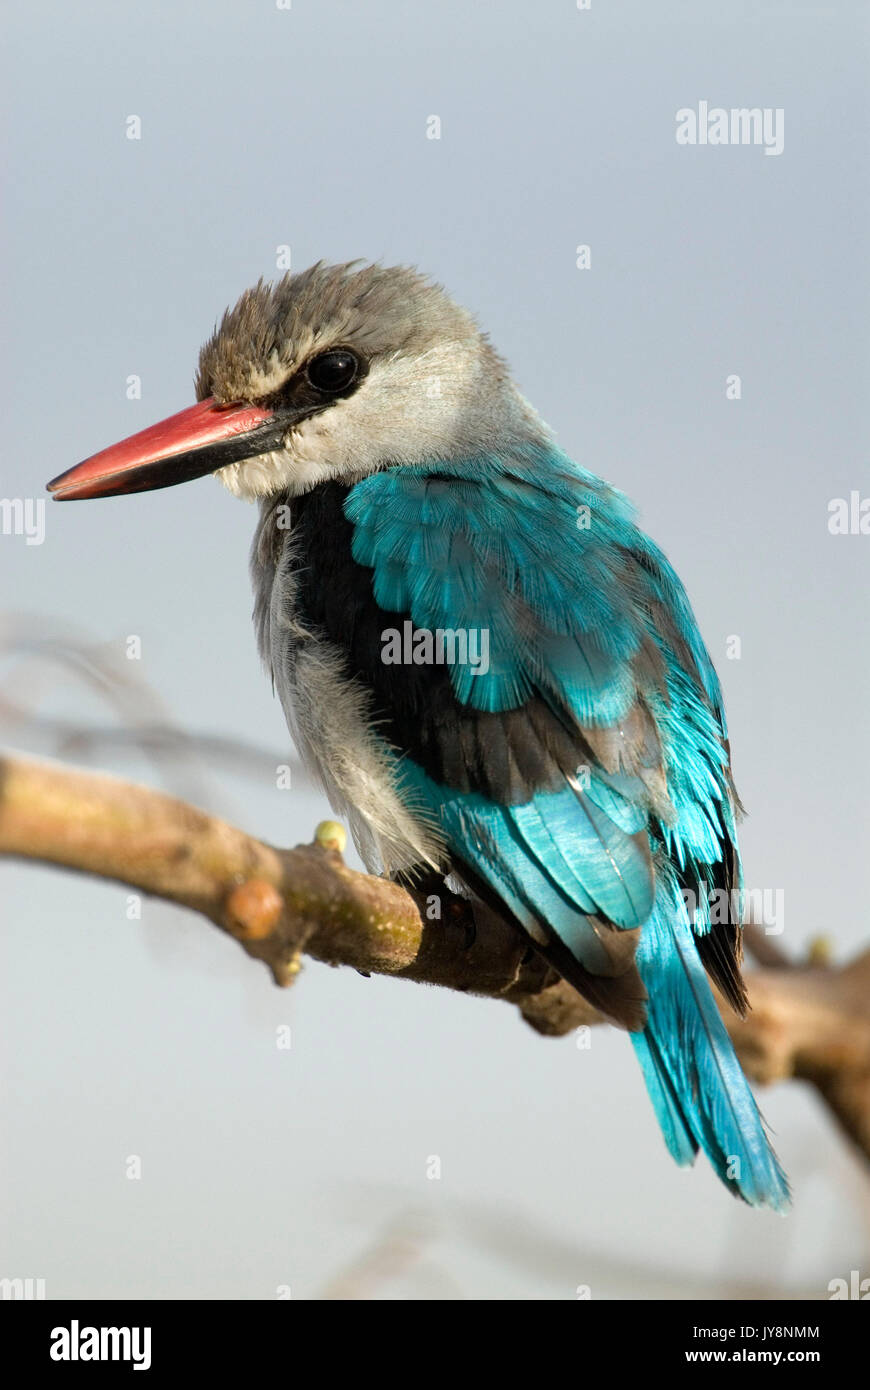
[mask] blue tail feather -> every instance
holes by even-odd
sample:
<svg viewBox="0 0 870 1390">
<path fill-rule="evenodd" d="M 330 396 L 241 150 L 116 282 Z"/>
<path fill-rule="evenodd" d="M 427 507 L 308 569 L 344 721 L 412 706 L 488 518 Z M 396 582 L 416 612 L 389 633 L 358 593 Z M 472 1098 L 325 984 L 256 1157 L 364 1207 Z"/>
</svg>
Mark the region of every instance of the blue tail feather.
<svg viewBox="0 0 870 1390">
<path fill-rule="evenodd" d="M 698 1147 L 702 1148 L 722 1181 L 749 1204 L 783 1212 L 791 1201 L 787 1180 L 772 1148 L 759 1111 L 718 1010 L 697 951 L 683 900 L 665 867 L 652 914 L 645 925 L 635 959 L 649 997 L 647 1024 L 643 1032 L 630 1035 L 670 1153 L 682 1165 L 691 1162 Z"/>
<path fill-rule="evenodd" d="M 651 1030 L 647 1027 L 641 1032 L 630 1034 L 657 1117 L 669 1152 L 680 1166 L 689 1166 L 695 1161 L 699 1146 L 687 1125 L 679 1099 Z"/>
</svg>

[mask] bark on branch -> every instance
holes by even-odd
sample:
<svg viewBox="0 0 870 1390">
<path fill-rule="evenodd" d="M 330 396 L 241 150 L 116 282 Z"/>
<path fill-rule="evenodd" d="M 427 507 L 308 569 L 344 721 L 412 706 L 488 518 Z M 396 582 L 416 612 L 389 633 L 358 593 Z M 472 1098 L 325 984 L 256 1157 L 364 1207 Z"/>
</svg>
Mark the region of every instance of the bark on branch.
<svg viewBox="0 0 870 1390">
<path fill-rule="evenodd" d="M 122 883 L 135 890 L 195 910 L 234 937 L 249 955 L 266 963 L 278 985 L 291 984 L 305 955 L 322 961 L 506 1000 L 540 1033 L 557 1036 L 602 1019 L 495 915 L 449 893 L 440 880 L 411 890 L 349 869 L 341 857 L 341 828 L 325 823 L 313 844 L 286 850 L 275 848 L 183 802 L 150 789 L 64 765 L 9 756 L 0 758 L 0 854 L 43 862 Z M 795 1077 L 813 1083 L 856 1145 L 870 1158 L 870 951 L 841 968 L 793 966 L 767 948 L 768 963 L 746 975 L 753 1012 L 742 1022 L 721 1006 L 747 1075 L 763 1083 Z M 433 893 L 440 899 L 441 919 L 429 920 L 425 908 Z"/>
</svg>

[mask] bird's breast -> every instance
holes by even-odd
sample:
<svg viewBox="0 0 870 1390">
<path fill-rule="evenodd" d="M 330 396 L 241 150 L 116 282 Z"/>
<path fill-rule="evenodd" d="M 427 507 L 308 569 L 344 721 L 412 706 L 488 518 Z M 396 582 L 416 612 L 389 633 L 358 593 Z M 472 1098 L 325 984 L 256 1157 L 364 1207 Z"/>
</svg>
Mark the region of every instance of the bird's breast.
<svg viewBox="0 0 870 1390">
<path fill-rule="evenodd" d="M 367 676 L 370 662 L 354 655 L 380 624 L 370 614 L 365 592 L 371 588 L 371 575 L 352 560 L 352 530 L 342 511 L 346 488 L 330 483 L 296 499 L 280 498 L 264 503 L 252 553 L 252 574 L 255 591 L 255 622 L 261 654 L 270 672 L 296 746 L 307 767 L 326 792 L 335 810 L 348 819 L 357 846 L 369 869 L 390 872 L 438 862 L 442 856 L 436 834 L 405 804 L 393 746 L 383 729 L 386 715 Z"/>
</svg>

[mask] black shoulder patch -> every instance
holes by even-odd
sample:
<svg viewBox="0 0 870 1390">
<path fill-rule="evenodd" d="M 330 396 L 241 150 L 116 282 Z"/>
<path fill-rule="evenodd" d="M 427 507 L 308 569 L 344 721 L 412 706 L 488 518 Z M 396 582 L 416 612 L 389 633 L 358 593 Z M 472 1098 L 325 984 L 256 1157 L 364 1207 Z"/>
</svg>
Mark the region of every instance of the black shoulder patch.
<svg viewBox="0 0 870 1390">
<path fill-rule="evenodd" d="M 520 709 L 499 713 L 474 710 L 460 703 L 454 694 L 448 665 L 386 664 L 381 660 L 385 631 L 401 627 L 411 616 L 382 610 L 374 596 L 372 570 L 357 563 L 352 554 L 353 527 L 342 510 L 349 488 L 339 483 L 326 483 L 293 501 L 294 574 L 300 617 L 304 624 L 319 631 L 346 656 L 348 673 L 372 691 L 378 728 L 393 745 L 409 754 L 433 780 L 459 791 L 478 792 L 502 804 L 524 803 L 538 790 L 558 788 L 588 755 L 578 731 L 569 727 L 543 699 L 533 698 Z"/>
</svg>

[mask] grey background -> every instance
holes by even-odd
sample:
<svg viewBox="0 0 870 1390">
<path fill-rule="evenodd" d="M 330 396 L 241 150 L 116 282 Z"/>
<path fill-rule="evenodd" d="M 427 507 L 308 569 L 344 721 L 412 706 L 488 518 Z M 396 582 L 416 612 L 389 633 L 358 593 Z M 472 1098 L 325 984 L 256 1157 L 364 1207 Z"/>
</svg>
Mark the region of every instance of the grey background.
<svg viewBox="0 0 870 1390">
<path fill-rule="evenodd" d="M 477 314 L 568 451 L 627 491 L 683 576 L 724 683 L 738 784 L 750 813 L 741 837 L 749 884 L 786 892 L 784 947 L 799 956 L 816 933 L 830 933 L 842 958 L 866 941 L 867 730 L 866 577 L 870 538 L 828 534 L 827 502 L 858 487 L 867 496 L 867 14 L 860 5 L 605 3 L 352 3 L 114 3 L 7 9 L 2 101 L 5 155 L 3 251 L 5 424 L 0 496 L 39 497 L 45 480 L 85 455 L 190 403 L 196 353 L 218 314 L 290 244 L 294 266 L 358 256 L 419 264 Z M 127 922 L 123 890 L 40 868 L 2 867 L 2 1219 L 0 1276 L 45 1277 L 49 1296 L 272 1298 L 283 1283 L 297 1296 L 572 1298 L 582 1283 L 598 1298 L 761 1291 L 825 1297 L 829 1279 L 869 1267 L 870 1194 L 865 1174 L 813 1096 L 794 1085 L 761 1098 L 797 1195 L 788 1221 L 738 1207 L 702 1165 L 687 1175 L 669 1162 L 625 1037 L 599 1029 L 589 1051 L 534 1036 L 507 1007 L 309 964 L 294 991 L 282 994 L 228 941 L 188 914 L 146 902 L 143 922 Z M 3 606 L 33 636 L 77 630 L 123 659 L 129 633 L 144 643 L 137 671 L 186 729 L 248 737 L 283 762 L 289 739 L 254 650 L 246 563 L 254 517 L 209 479 L 163 493 L 47 509 L 44 545 L 0 535 Z M 200 770 L 212 807 L 278 844 L 307 839 L 327 807 L 300 777 L 278 792 L 269 764 L 245 778 L 206 758 Z M 785 150 L 677 147 L 675 111 L 699 102 L 785 108 Z M 114 716 L 62 663 L 28 664 L 10 642 L 0 671 L 43 714 L 98 723 Z M 186 793 L 188 772 L 100 748 L 93 763 Z M 17 724 L 0 736 L 28 751 L 55 751 L 38 730 Z M 725 401 L 725 376 L 740 373 L 744 399 Z M 577 244 L 592 245 L 592 270 L 575 269 Z M 124 398 L 128 374 L 142 376 L 142 400 Z M 124 1177 L 128 1154 L 142 1156 L 142 1180 Z M 129 114 L 142 117 L 142 141 L 124 138 Z M 292 1050 L 276 1049 L 278 1025 L 292 1026 Z M 441 1156 L 442 1180 L 426 1179 L 427 1155 Z M 425 139 L 429 114 L 443 120 L 441 141 Z M 741 660 L 724 656 L 730 635 L 742 639 Z"/>
</svg>

